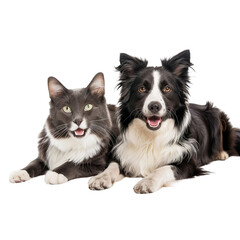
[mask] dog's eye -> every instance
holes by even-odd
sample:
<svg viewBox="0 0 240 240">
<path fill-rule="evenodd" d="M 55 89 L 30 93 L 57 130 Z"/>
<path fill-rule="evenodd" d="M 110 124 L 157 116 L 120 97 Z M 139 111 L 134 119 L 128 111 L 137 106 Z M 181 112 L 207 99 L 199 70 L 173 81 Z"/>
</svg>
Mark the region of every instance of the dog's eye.
<svg viewBox="0 0 240 240">
<path fill-rule="evenodd" d="M 168 85 L 164 87 L 163 90 L 164 93 L 168 93 L 171 92 L 171 89 Z"/>
<path fill-rule="evenodd" d="M 144 86 L 141 86 L 141 88 L 140 86 L 138 90 L 141 94 L 142 93 L 146 92 L 146 88 Z"/>
</svg>

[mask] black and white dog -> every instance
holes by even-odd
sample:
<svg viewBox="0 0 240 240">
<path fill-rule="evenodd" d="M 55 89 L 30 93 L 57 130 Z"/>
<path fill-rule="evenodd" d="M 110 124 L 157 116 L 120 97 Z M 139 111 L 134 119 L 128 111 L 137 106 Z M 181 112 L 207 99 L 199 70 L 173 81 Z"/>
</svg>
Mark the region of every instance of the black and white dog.
<svg viewBox="0 0 240 240">
<path fill-rule="evenodd" d="M 90 179 L 89 184 L 89 189 L 103 189 L 111 187 L 114 182 L 120 180 L 123 176 L 138 177 L 144 177 L 141 181 L 137 183 L 133 190 L 137 193 L 150 193 L 156 191 L 166 184 L 173 181 L 205 174 L 206 172 L 201 169 L 201 166 L 209 163 L 215 160 L 224 160 L 231 156 L 240 156 L 240 129 L 233 129 L 225 113 L 216 108 L 210 103 L 203 105 L 188 104 L 188 89 L 189 81 L 188 70 L 191 66 L 189 50 L 186 50 L 169 59 L 163 59 L 161 67 L 147 67 L 147 62 L 137 58 L 124 54 L 120 54 L 120 64 L 117 68 L 120 72 L 120 80 L 119 87 L 121 88 L 120 105 L 118 114 L 121 131 L 121 135 L 115 148 L 115 158 L 104 172 Z"/>
</svg>

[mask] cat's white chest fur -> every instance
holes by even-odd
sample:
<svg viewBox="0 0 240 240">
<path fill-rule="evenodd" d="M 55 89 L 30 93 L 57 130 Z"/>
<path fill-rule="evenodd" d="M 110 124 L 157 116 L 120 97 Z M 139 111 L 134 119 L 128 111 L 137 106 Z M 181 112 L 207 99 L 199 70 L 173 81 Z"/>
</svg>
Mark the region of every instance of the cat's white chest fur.
<svg viewBox="0 0 240 240">
<path fill-rule="evenodd" d="M 96 155 L 101 149 L 101 139 L 94 134 L 92 134 L 89 129 L 83 138 L 77 138 L 73 136 L 69 138 L 56 139 L 52 136 L 46 123 L 45 127 L 46 133 L 50 140 L 50 144 L 47 153 L 47 161 L 49 169 L 52 170 L 63 164 L 68 161 L 71 161 L 77 164 Z"/>
<path fill-rule="evenodd" d="M 182 146 L 176 143 L 170 144 L 169 143 L 174 141 L 179 138 L 179 131 L 175 128 L 173 119 L 169 119 L 163 122 L 160 130 L 152 131 L 146 128 L 146 124 L 140 119 L 135 119 L 128 128 L 125 135 L 123 139 L 116 148 L 116 154 L 125 170 L 130 173 L 134 176 L 142 176 L 144 177 L 148 175 L 157 168 L 162 166 L 167 165 L 177 160 L 181 160 L 182 156 L 192 147 L 183 142 Z"/>
</svg>

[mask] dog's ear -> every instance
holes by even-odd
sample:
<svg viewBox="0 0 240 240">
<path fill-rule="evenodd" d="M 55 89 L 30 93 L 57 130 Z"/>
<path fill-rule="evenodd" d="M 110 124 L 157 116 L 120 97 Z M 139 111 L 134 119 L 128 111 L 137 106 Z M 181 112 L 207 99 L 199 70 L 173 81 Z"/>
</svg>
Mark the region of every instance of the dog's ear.
<svg viewBox="0 0 240 240">
<path fill-rule="evenodd" d="M 165 59 L 161 60 L 163 68 L 171 72 L 178 77 L 183 78 L 181 79 L 187 78 L 186 80 L 188 80 L 188 69 L 190 67 L 193 65 L 190 61 L 190 51 L 188 50 L 184 50 L 186 51 L 183 51 L 173 57 L 169 59 Z"/>
<path fill-rule="evenodd" d="M 115 68 L 119 71 L 120 71 L 122 78 L 126 78 L 131 76 L 135 74 L 138 71 L 146 67 L 148 63 L 146 60 L 139 59 L 135 57 L 133 57 L 124 53 L 121 53 L 120 56 L 120 65 L 117 67 Z"/>
</svg>

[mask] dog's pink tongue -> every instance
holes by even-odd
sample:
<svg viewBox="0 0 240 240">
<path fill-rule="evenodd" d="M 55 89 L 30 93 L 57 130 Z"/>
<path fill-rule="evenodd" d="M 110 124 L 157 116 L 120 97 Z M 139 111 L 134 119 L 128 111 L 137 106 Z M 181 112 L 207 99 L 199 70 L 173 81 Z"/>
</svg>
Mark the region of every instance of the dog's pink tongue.
<svg viewBox="0 0 240 240">
<path fill-rule="evenodd" d="M 152 127 L 158 127 L 161 122 L 161 118 L 159 117 L 149 117 L 151 118 L 147 118 L 149 119 L 147 120 L 149 125 Z"/>
<path fill-rule="evenodd" d="M 79 128 L 76 130 L 75 131 L 75 135 L 78 136 L 82 136 L 84 134 L 84 130 Z"/>
</svg>

